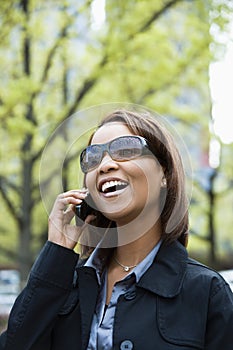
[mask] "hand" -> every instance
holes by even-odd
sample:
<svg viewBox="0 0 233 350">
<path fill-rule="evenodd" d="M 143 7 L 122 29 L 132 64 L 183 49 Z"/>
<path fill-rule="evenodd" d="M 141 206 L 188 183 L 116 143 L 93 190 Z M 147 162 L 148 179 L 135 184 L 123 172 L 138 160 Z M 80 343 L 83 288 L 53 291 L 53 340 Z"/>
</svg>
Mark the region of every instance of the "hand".
<svg viewBox="0 0 233 350">
<path fill-rule="evenodd" d="M 76 246 L 79 237 L 82 231 L 82 226 L 79 227 L 71 224 L 71 221 L 75 215 L 74 211 L 74 207 L 79 204 L 81 204 L 82 200 L 87 196 L 87 190 L 71 190 L 58 195 L 49 217 L 48 232 L 48 240 L 55 243 L 70 249 L 72 249 Z M 93 219 L 90 215 L 85 221 L 87 223 Z"/>
</svg>

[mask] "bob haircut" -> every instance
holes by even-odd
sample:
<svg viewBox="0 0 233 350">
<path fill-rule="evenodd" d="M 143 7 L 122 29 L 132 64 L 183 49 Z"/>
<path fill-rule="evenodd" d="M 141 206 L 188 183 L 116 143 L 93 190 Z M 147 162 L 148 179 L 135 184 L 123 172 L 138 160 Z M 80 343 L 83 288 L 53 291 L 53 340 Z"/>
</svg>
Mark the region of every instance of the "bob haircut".
<svg viewBox="0 0 233 350">
<path fill-rule="evenodd" d="M 158 122 L 149 112 L 136 112 L 123 109 L 119 109 L 107 115 L 100 123 L 97 129 L 107 124 L 114 122 L 119 122 L 127 126 L 132 133 L 143 137 L 147 140 L 150 151 L 153 153 L 162 167 L 167 182 L 166 193 L 164 196 L 162 212 L 161 211 L 160 219 L 162 230 L 162 240 L 168 244 L 176 240 L 178 240 L 182 245 L 187 246 L 188 240 L 188 229 L 189 225 L 188 214 L 188 204 L 185 188 L 185 176 L 182 161 L 172 136 L 165 127 Z M 97 211 L 97 217 L 93 225 L 101 227 L 115 227 L 114 223 L 109 220 Z M 90 145 L 94 132 L 89 141 Z M 161 188 L 161 196 L 163 191 Z"/>
</svg>

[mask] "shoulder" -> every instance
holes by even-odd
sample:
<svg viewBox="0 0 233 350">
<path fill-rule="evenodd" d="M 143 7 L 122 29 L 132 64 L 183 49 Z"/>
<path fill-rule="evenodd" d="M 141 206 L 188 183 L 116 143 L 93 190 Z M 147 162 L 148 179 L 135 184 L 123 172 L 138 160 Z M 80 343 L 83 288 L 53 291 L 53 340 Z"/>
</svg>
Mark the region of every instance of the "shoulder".
<svg viewBox="0 0 233 350">
<path fill-rule="evenodd" d="M 226 283 L 223 277 L 217 271 L 210 267 L 196 260 L 189 257 L 188 256 L 187 263 L 187 272 L 192 275 L 196 276 L 204 277 L 212 279 L 212 278 L 216 278 L 220 281 L 224 283 L 225 282 Z"/>
<path fill-rule="evenodd" d="M 198 261 L 191 258 L 188 258 L 187 263 L 187 269 L 185 279 L 191 281 L 193 285 L 196 285 L 196 290 L 199 285 L 199 288 L 205 288 L 205 292 L 209 291 L 210 297 L 213 296 L 221 290 L 230 289 L 229 285 L 228 284 L 221 274 L 219 273 L 215 270 L 203 264 Z"/>
</svg>

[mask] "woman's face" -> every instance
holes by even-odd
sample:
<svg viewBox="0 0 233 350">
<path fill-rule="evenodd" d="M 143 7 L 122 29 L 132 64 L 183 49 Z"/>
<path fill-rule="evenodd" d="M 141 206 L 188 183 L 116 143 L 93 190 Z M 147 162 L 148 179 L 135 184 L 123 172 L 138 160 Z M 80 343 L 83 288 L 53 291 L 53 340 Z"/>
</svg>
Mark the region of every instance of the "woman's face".
<svg viewBox="0 0 233 350">
<path fill-rule="evenodd" d="M 155 216 L 156 210 L 159 216 L 160 207 L 159 200 L 162 181 L 164 174 L 161 166 L 153 155 L 144 155 L 134 159 L 125 161 L 114 161 L 109 154 L 105 153 L 101 162 L 98 166 L 86 174 L 86 185 L 98 209 L 107 217 L 111 220 L 116 221 L 117 225 L 124 225 L 136 218 L 144 208 L 147 211 L 153 211 Z M 101 144 L 106 143 L 120 136 L 134 135 L 125 124 L 118 122 L 112 122 L 100 127 L 93 136 L 91 144 Z"/>
</svg>

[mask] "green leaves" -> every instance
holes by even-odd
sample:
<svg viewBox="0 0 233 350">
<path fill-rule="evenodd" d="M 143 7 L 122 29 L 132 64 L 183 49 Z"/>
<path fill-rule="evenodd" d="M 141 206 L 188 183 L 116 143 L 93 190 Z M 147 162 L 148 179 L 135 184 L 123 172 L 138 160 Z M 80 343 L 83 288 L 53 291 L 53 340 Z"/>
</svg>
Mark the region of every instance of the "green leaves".
<svg viewBox="0 0 233 350">
<path fill-rule="evenodd" d="M 26 221 L 30 222 L 30 227 L 11 226 L 10 230 L 22 237 L 24 231 L 30 234 L 30 240 L 38 242 L 27 247 L 30 252 L 31 246 L 36 251 L 41 243 L 39 238 L 46 230 L 46 217 L 37 219 L 42 211 L 39 188 L 34 185 L 37 180 L 40 156 L 52 131 L 72 114 L 81 109 L 101 103 L 123 101 L 145 105 L 162 114 L 175 116 L 185 127 L 197 123 L 207 135 L 211 106 L 208 83 L 208 67 L 212 58 L 217 56 L 216 52 L 220 47 L 214 40 L 210 30 L 212 23 L 219 32 L 226 29 L 231 2 L 222 0 L 192 1 L 185 0 L 133 1 L 105 1 L 105 21 L 97 30 L 93 25 L 91 1 L 60 0 L 43 2 L 24 0 L 24 8 L 21 1 L 14 0 L 0 3 L 1 18 L 0 51 L 1 77 L 0 82 L 0 136 L 3 141 L 0 149 L 1 161 L 0 176 L 11 177 L 15 186 L 5 186 L 5 198 L 14 198 L 21 212 L 25 210 L 23 199 L 15 189 L 24 186 L 26 177 L 29 186 L 34 188 L 30 201 L 32 208 Z M 67 184 L 73 186 L 73 182 L 68 175 Z M 187 134 L 187 129 L 180 127 L 181 133 Z M 76 172 L 70 164 L 72 174 Z M 211 52 L 210 47 L 214 47 L 215 53 Z M 40 221 L 40 228 L 34 227 Z"/>
</svg>

